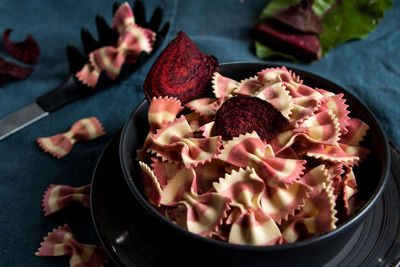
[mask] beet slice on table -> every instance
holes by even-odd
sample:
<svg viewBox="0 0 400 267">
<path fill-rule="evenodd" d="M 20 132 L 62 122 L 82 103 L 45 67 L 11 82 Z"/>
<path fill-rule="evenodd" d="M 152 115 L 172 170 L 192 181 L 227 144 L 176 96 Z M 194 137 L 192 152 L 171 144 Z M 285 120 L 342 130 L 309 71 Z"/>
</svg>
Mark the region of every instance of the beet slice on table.
<svg viewBox="0 0 400 267">
<path fill-rule="evenodd" d="M 321 34 L 323 31 L 323 27 L 321 21 L 315 13 L 312 8 L 314 1 L 310 0 L 302 0 L 301 2 L 297 3 L 274 13 L 274 18 L 279 21 L 293 28 L 305 33 L 310 33 Z"/>
<path fill-rule="evenodd" d="M 3 33 L 3 43 L 6 50 L 16 59 L 22 62 L 30 64 L 36 64 L 38 60 L 40 53 L 39 45 L 31 35 L 28 35 L 24 41 L 18 42 L 11 42 L 9 38 L 12 31 L 12 29 L 6 29 Z"/>
<path fill-rule="evenodd" d="M 316 60 L 320 59 L 322 55 L 322 51 L 319 40 L 317 35 L 312 33 L 304 33 L 294 29 L 278 21 L 274 20 L 266 20 L 257 26 L 255 30 L 255 35 L 256 39 L 269 46 L 273 49 L 287 53 L 303 59 L 310 60 Z"/>
<path fill-rule="evenodd" d="M 0 86 L 4 83 L 9 80 L 21 80 L 26 78 L 32 73 L 33 69 L 30 67 L 26 67 L 20 66 L 12 62 L 9 62 L 0 57 Z"/>
</svg>

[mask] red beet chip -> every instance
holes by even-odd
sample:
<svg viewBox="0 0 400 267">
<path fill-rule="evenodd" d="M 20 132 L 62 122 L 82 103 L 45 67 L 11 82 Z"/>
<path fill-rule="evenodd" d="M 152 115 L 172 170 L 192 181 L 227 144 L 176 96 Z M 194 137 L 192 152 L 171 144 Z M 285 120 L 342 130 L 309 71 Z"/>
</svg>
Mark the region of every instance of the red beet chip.
<svg viewBox="0 0 400 267">
<path fill-rule="evenodd" d="M 16 59 L 22 62 L 30 64 L 36 64 L 38 60 L 40 53 L 39 46 L 32 36 L 28 35 L 24 41 L 11 43 L 9 38 L 12 31 L 12 29 L 6 29 L 3 33 L 3 43 L 6 50 Z"/>
<path fill-rule="evenodd" d="M 223 140 L 229 140 L 240 135 L 255 131 L 256 131 L 260 138 L 267 141 L 270 140 L 283 130 L 283 128 L 289 124 L 288 120 L 281 114 L 281 112 L 268 102 L 257 97 L 245 96 L 237 96 L 231 98 L 222 104 L 216 114 L 215 123 L 214 134 L 221 135 Z"/>
<path fill-rule="evenodd" d="M 180 31 L 177 35 L 167 46 L 161 53 L 151 68 L 146 78 L 143 86 L 145 95 L 150 102 L 153 97 L 163 96 L 171 96 L 179 99 L 184 104 L 192 100 L 203 96 L 209 88 L 212 76 L 214 72 L 218 71 L 218 61 L 214 56 L 205 54 L 199 51 L 197 47 L 189 37 L 184 32 Z"/>
<path fill-rule="evenodd" d="M 33 69 L 30 67 L 23 67 L 18 65 L 14 63 L 5 61 L 4 59 L 0 57 L 0 85 L 6 81 L 7 80 L 19 80 L 23 79 L 27 77 L 32 73 Z"/>
</svg>

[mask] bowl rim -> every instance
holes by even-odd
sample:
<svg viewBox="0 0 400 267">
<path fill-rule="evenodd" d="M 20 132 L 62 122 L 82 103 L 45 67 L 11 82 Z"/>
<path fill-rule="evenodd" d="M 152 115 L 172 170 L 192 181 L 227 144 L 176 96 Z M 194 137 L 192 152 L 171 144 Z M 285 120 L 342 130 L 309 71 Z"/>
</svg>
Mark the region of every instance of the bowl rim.
<svg viewBox="0 0 400 267">
<path fill-rule="evenodd" d="M 329 239 L 338 233 L 350 228 L 356 223 L 366 216 L 368 212 L 381 195 L 388 180 L 390 168 L 390 152 L 387 138 L 378 120 L 368 107 L 364 104 L 362 100 L 338 84 L 324 77 L 291 65 L 285 64 L 286 67 L 301 76 L 304 74 L 311 77 L 316 77 L 325 83 L 329 83 L 333 86 L 337 88 L 345 94 L 356 100 L 371 118 L 373 123 L 377 126 L 377 134 L 382 140 L 384 144 L 385 166 L 383 166 L 378 185 L 372 195 L 368 200 L 351 218 L 340 225 L 336 228 L 326 233 L 292 243 L 268 246 L 262 245 L 245 245 L 225 242 L 204 237 L 191 232 L 173 223 L 156 211 L 141 194 L 139 190 L 135 185 L 129 170 L 123 161 L 124 157 L 124 150 L 123 148 L 124 140 L 127 136 L 126 131 L 132 117 L 142 109 L 148 102 L 146 98 L 142 99 L 138 105 L 134 109 L 125 123 L 122 130 L 119 145 L 119 154 L 122 172 L 126 181 L 134 196 L 152 217 L 159 219 L 171 228 L 189 237 L 215 246 L 227 248 L 235 250 L 242 250 L 256 252 L 275 252 L 295 249 L 300 247 L 311 246 Z M 242 65 L 246 64 L 260 67 L 260 69 L 280 67 L 284 65 L 275 63 L 263 62 L 228 62 L 219 64 L 220 66 L 237 65 Z"/>
</svg>

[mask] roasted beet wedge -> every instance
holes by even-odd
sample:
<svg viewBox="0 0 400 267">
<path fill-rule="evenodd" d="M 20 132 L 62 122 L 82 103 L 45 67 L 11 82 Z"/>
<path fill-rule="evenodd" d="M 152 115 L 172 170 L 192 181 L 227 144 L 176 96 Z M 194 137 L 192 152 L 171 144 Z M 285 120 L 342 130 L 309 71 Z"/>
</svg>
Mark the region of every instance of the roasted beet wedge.
<svg viewBox="0 0 400 267">
<path fill-rule="evenodd" d="M 180 31 L 177 35 L 167 46 L 161 53 L 153 65 L 148 74 L 143 85 L 145 95 L 150 102 L 153 97 L 163 96 L 171 96 L 179 99 L 184 104 L 192 100 L 203 96 L 209 88 L 211 79 L 214 72 L 218 71 L 218 60 L 214 56 L 205 54 L 199 51 L 197 47 L 189 37 L 184 32 Z"/>
<path fill-rule="evenodd" d="M 322 51 L 319 40 L 316 34 L 310 33 L 304 33 L 291 28 L 284 24 L 280 22 L 273 20 L 267 20 L 258 25 L 255 30 L 255 35 L 256 39 L 269 46 L 273 49 L 284 52 L 305 60 L 316 60 L 320 59 L 322 55 Z"/>
<path fill-rule="evenodd" d="M 223 140 L 229 140 L 237 136 L 251 132 L 256 131 L 262 140 L 270 140 L 278 134 L 285 127 L 289 125 L 288 121 L 272 104 L 257 97 L 245 96 L 237 96 L 229 99 L 220 107 L 216 114 L 215 123 L 214 134 L 222 136 Z"/>
</svg>

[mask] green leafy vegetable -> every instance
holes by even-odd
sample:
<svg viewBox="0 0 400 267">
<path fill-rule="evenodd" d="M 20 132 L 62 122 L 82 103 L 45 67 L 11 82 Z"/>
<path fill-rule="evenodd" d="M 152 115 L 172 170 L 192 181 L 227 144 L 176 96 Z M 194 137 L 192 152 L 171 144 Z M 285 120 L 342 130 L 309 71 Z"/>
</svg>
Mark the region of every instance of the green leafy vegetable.
<svg viewBox="0 0 400 267">
<path fill-rule="evenodd" d="M 331 49 L 344 42 L 354 39 L 363 38 L 369 33 L 373 31 L 383 17 L 385 10 L 389 9 L 392 5 L 393 0 L 344 0 L 340 1 L 335 5 L 336 0 L 315 0 L 312 8 L 317 15 L 323 17 L 322 22 L 324 32 L 319 37 L 323 53 L 325 54 Z M 260 22 L 273 17 L 273 13 L 290 5 L 300 2 L 300 0 L 271 0 L 269 4 L 263 9 L 259 17 Z M 290 59 L 292 56 L 273 50 L 261 43 L 255 43 L 257 57 L 266 58 L 274 55 L 278 55 Z M 323 16 L 328 11 L 330 12 Z"/>
<path fill-rule="evenodd" d="M 352 39 L 364 38 L 368 33 L 373 31 L 383 17 L 385 10 L 392 6 L 392 0 L 377 0 L 373 1 L 369 0 L 359 0 L 355 1 L 343 1 L 334 8 L 331 12 L 326 15 L 322 21 L 324 30 L 324 33 L 320 35 L 320 41 L 324 55 L 332 48 L 342 43 Z"/>
<path fill-rule="evenodd" d="M 258 57 L 264 59 L 269 58 L 273 56 L 277 56 L 285 58 L 290 60 L 294 62 L 300 62 L 297 58 L 292 55 L 288 54 L 278 51 L 274 50 L 269 47 L 258 41 L 255 41 L 254 46 L 255 44 L 255 52 L 257 56 Z"/>
<path fill-rule="evenodd" d="M 293 4 L 298 3 L 302 0 L 271 0 L 271 1 L 262 11 L 259 17 L 260 22 L 273 17 L 273 13 L 278 10 L 285 8 Z M 332 6 L 336 1 L 337 0 L 315 0 L 312 8 L 313 8 L 314 12 L 319 16 L 321 16 L 331 8 Z"/>
<path fill-rule="evenodd" d="M 269 4 L 263 9 L 259 17 L 259 20 L 260 22 L 273 17 L 273 13 L 278 10 L 281 9 L 282 9 L 292 4 L 300 2 L 300 0 L 271 0 Z"/>
<path fill-rule="evenodd" d="M 313 5 L 313 9 L 316 14 L 321 17 L 323 15 L 329 10 L 336 1 L 337 0 L 316 0 Z"/>
</svg>

